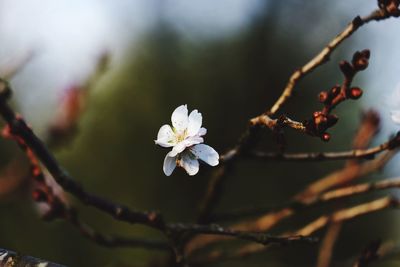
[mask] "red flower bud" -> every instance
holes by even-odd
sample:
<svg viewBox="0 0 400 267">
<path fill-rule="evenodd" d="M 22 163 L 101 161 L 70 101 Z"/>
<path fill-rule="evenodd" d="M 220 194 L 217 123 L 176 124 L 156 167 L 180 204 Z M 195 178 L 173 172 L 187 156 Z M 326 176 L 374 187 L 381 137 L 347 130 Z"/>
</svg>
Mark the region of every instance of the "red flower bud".
<svg viewBox="0 0 400 267">
<path fill-rule="evenodd" d="M 329 99 L 329 95 L 326 91 L 322 91 L 322 93 L 321 91 L 318 97 L 320 102 L 325 104 L 326 103 L 327 103 Z"/>
<path fill-rule="evenodd" d="M 330 135 L 329 133 L 323 133 L 321 137 L 322 141 L 327 142 L 329 141 L 331 136 Z"/>
<path fill-rule="evenodd" d="M 399 9 L 400 1 L 398 0 L 378 0 L 378 4 L 380 8 L 384 10 L 390 14 L 394 14 L 398 13 Z"/>
<path fill-rule="evenodd" d="M 320 111 L 315 111 L 313 114 L 313 118 L 316 118 L 322 114 L 322 112 Z"/>
<path fill-rule="evenodd" d="M 354 88 L 350 88 L 350 90 L 348 92 L 348 97 L 355 100 L 360 98 L 361 97 L 363 93 L 362 89 L 357 87 L 352 87 Z"/>
</svg>

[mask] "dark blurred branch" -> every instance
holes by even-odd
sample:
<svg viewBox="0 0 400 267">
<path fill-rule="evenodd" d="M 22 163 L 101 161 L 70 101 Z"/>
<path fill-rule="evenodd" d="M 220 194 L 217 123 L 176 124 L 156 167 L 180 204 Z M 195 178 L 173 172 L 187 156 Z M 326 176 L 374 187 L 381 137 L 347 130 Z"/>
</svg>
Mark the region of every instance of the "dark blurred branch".
<svg viewBox="0 0 400 267">
<path fill-rule="evenodd" d="M 299 203 L 294 201 L 283 206 L 292 207 L 299 211 L 302 209 L 309 208 L 312 206 L 319 205 L 326 202 L 355 196 L 367 193 L 374 191 L 398 188 L 400 188 L 400 178 L 392 178 L 372 183 L 367 183 L 359 184 L 348 186 L 333 190 L 323 193 L 311 199 L 306 203 Z M 275 210 L 279 210 L 279 208 L 265 208 L 259 207 L 257 208 L 239 209 L 236 211 L 228 213 L 229 212 L 224 213 L 216 214 L 212 217 L 215 221 L 221 221 L 241 219 L 241 218 L 259 215 L 268 212 L 272 212 Z"/>
<path fill-rule="evenodd" d="M 319 196 L 323 194 L 323 192 L 335 186 L 339 186 L 357 178 L 373 172 L 382 168 L 393 155 L 397 151 L 387 151 L 383 154 L 374 160 L 366 162 L 360 165 L 353 165 L 332 173 L 312 184 L 304 190 L 292 198 L 290 202 L 266 212 L 266 214 L 264 209 L 264 215 L 252 220 L 241 222 L 230 227 L 231 228 L 244 231 L 268 231 L 283 220 L 288 218 L 305 209 L 306 208 L 328 200 L 333 200 L 334 198 L 325 199 L 325 197 L 320 199 Z M 203 237 L 199 236 L 190 241 L 187 246 L 187 250 L 189 254 L 193 251 L 218 241 L 221 240 L 221 237 Z M 240 214 L 231 214 L 230 219 L 235 216 L 237 218 L 244 215 L 239 213 Z M 346 194 L 341 195 L 337 194 L 338 198 L 345 197 Z M 382 183 L 379 187 L 384 190 L 384 186 Z M 365 189 L 364 193 L 374 189 Z M 336 195 L 328 192 L 327 194 L 331 196 Z M 353 195 L 358 194 L 354 190 Z M 394 188 L 396 183 L 393 183 Z M 256 210 L 258 213 L 260 210 Z M 350 196 L 351 194 L 346 195 Z"/>
<path fill-rule="evenodd" d="M 41 267 L 39 266 L 48 267 L 66 267 L 66 266 L 39 259 L 33 257 L 20 254 L 13 251 L 8 250 L 0 248 L 0 266 L 8 267 L 17 266 L 36 266 Z"/>
<path fill-rule="evenodd" d="M 102 246 L 115 248 L 118 247 L 130 247 L 163 250 L 171 249 L 168 243 L 161 241 L 144 240 L 132 238 L 113 236 L 107 236 L 95 230 L 87 224 L 80 220 L 75 209 L 70 206 L 60 195 L 56 194 L 54 188 L 49 183 L 35 155 L 32 151 L 26 144 L 24 140 L 11 134 L 9 126 L 7 126 L 3 131 L 3 137 L 14 139 L 25 153 L 31 165 L 31 175 L 33 182 L 34 189 L 32 193 L 33 199 L 38 203 L 42 203 L 47 205 L 49 209 L 42 215 L 43 219 L 48 221 L 56 219 L 63 219 L 71 223 L 83 236 L 96 243 Z"/>
<path fill-rule="evenodd" d="M 364 113 L 362 117 L 362 121 L 353 140 L 352 144 L 354 149 L 364 149 L 369 146 L 374 137 L 378 132 L 380 128 L 380 119 L 378 114 L 375 111 L 371 110 Z M 329 267 L 331 263 L 335 245 L 337 241 L 343 226 L 343 222 L 332 222 L 328 226 L 320 247 L 317 260 L 317 267 Z M 360 166 L 360 161 L 356 159 L 348 159 L 345 164 L 345 168 L 349 168 L 351 166 Z M 341 208 L 344 204 L 342 198 L 335 206 L 336 209 Z M 346 196 L 345 194 L 341 195 L 341 194 L 333 193 L 333 195 L 338 196 Z M 324 195 L 330 192 L 327 192 L 322 195 Z M 335 190 L 329 191 L 334 192 Z M 329 197 L 326 199 L 329 200 Z"/>
<path fill-rule="evenodd" d="M 330 265 L 333 254 L 335 244 L 338 239 L 339 236 L 343 225 L 342 222 L 338 222 L 334 223 L 330 223 L 326 231 L 321 243 L 317 259 L 317 263 L 316 266 L 319 267 L 327 267 Z"/>
<path fill-rule="evenodd" d="M 80 200 L 84 204 L 95 207 L 100 210 L 111 215 L 113 217 L 118 220 L 125 221 L 133 224 L 137 223 L 142 224 L 164 231 L 165 227 L 164 221 L 159 213 L 155 212 L 143 212 L 132 210 L 122 205 L 114 203 L 106 199 L 87 192 L 79 183 L 72 179 L 67 172 L 62 169 L 57 161 L 44 144 L 32 131 L 25 121 L 13 111 L 7 103 L 7 99 L 12 92 L 5 81 L 0 81 L 0 114 L 7 123 L 10 128 L 11 133 L 24 141 L 24 142 L 35 154 L 49 171 L 60 186 L 66 191 L 72 194 Z"/>
<path fill-rule="evenodd" d="M 75 210 L 69 208 L 65 215 L 65 219 L 69 222 L 85 237 L 97 244 L 103 246 L 113 248 L 123 247 L 136 248 L 148 249 L 153 250 L 171 250 L 171 245 L 164 241 L 144 239 L 133 238 L 129 238 L 122 236 L 111 236 L 105 235 L 95 230 L 91 227 L 79 219 Z"/>
<path fill-rule="evenodd" d="M 391 208 L 400 208 L 400 202 L 398 199 L 391 197 L 384 197 L 355 206 L 339 210 L 327 215 L 324 215 L 320 217 L 293 233 L 286 233 L 289 234 L 308 236 L 325 227 L 331 223 L 345 222 L 364 215 Z M 200 265 L 214 262 L 224 260 L 243 258 L 253 254 L 262 252 L 271 247 L 269 246 L 261 246 L 257 244 L 250 244 L 239 248 L 228 254 L 221 252 L 214 252 L 200 258 L 193 258 L 192 261 Z"/>
<path fill-rule="evenodd" d="M 220 155 L 220 165 L 213 173 L 209 182 L 205 193 L 201 202 L 197 222 L 201 224 L 208 223 L 210 220 L 210 215 L 218 204 L 220 199 L 223 194 L 224 183 L 226 178 L 229 171 L 233 166 L 237 159 L 243 154 L 253 149 L 257 142 L 257 135 L 260 128 L 257 126 L 253 127 L 249 127 L 239 140 L 237 145 L 233 148 L 225 153 Z"/>
<path fill-rule="evenodd" d="M 353 267 L 365 267 L 367 266 L 372 262 L 378 259 L 379 257 L 378 252 L 381 246 L 381 242 L 379 241 L 373 241 L 365 248 L 358 259 L 354 264 Z"/>
<path fill-rule="evenodd" d="M 249 231 L 267 231 L 269 230 L 283 220 L 289 218 L 309 205 L 313 205 L 318 198 L 318 195 L 323 193 L 326 190 L 335 186 L 338 186 L 347 182 L 375 171 L 381 169 L 394 154 L 396 152 L 386 152 L 375 160 L 364 163 L 359 166 L 357 165 L 352 165 L 328 175 L 305 189 L 305 190 L 293 197 L 292 202 L 289 202 L 288 204 L 268 212 L 264 215 L 254 220 L 246 221 L 236 224 L 231 228 Z M 222 239 L 217 237 L 210 237 L 206 238 L 198 237 L 193 240 L 188 244 L 187 249 L 189 253 L 193 251 Z"/>
<path fill-rule="evenodd" d="M 373 263 L 386 257 L 388 257 L 398 255 L 400 248 L 399 243 L 396 241 L 388 241 L 382 242 L 379 240 L 375 240 L 377 241 L 372 241 L 369 245 L 365 247 L 361 254 L 354 263 L 353 267 L 364 267 L 369 266 Z"/>
</svg>

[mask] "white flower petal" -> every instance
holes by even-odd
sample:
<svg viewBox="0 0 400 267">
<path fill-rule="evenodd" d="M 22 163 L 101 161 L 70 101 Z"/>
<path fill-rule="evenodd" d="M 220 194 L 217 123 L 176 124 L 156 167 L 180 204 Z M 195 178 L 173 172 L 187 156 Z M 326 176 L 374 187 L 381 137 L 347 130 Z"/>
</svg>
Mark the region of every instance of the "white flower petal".
<svg viewBox="0 0 400 267">
<path fill-rule="evenodd" d="M 192 176 L 198 173 L 199 169 L 199 163 L 195 156 L 188 152 L 183 154 L 179 162 L 179 165 L 185 169 L 188 174 L 188 175 Z"/>
<path fill-rule="evenodd" d="M 175 145 L 170 153 L 170 156 L 175 156 L 180 153 L 184 151 L 187 147 L 190 147 L 197 144 L 204 142 L 204 140 L 203 138 L 198 136 L 193 136 L 195 137 L 189 137 L 186 139 L 180 142 Z"/>
<path fill-rule="evenodd" d="M 186 145 L 186 147 L 189 147 L 194 145 L 199 144 L 204 142 L 204 139 L 202 137 L 198 136 L 193 136 L 191 137 L 186 137 L 188 138 L 184 140 L 184 141 Z"/>
<path fill-rule="evenodd" d="M 208 164 L 212 166 L 215 166 L 219 164 L 219 156 L 217 152 L 211 147 L 207 145 L 203 144 L 198 144 L 189 149 L 191 150 L 191 152 L 198 158 Z"/>
<path fill-rule="evenodd" d="M 201 127 L 198 133 L 198 136 L 202 136 L 206 135 L 207 131 L 207 129 L 203 127 Z"/>
<path fill-rule="evenodd" d="M 163 166 L 163 170 L 166 176 L 170 176 L 174 170 L 176 166 L 176 157 L 173 156 L 172 158 L 170 155 L 170 153 L 168 153 L 165 158 L 164 161 Z"/>
<path fill-rule="evenodd" d="M 202 114 L 197 111 L 199 110 L 193 110 L 189 115 L 187 132 L 188 136 L 193 136 L 197 135 L 201 127 L 202 123 Z"/>
<path fill-rule="evenodd" d="M 157 136 L 157 140 L 155 140 L 155 143 L 163 147 L 170 147 L 176 144 L 175 139 L 175 135 L 172 129 L 168 124 L 164 125 L 160 128 Z"/>
<path fill-rule="evenodd" d="M 395 110 L 397 111 L 392 111 L 391 114 L 391 118 L 395 123 L 400 124 L 400 110 Z"/>
<path fill-rule="evenodd" d="M 187 105 L 182 105 L 178 107 L 177 107 L 172 114 L 171 118 L 172 124 L 175 129 L 180 132 L 182 132 L 186 130 L 188 125 L 188 112 Z"/>
<path fill-rule="evenodd" d="M 187 145 L 185 141 L 187 141 L 185 140 L 181 142 L 180 142 L 174 146 L 172 150 L 169 154 L 174 157 L 175 156 L 182 152 L 186 149 Z"/>
</svg>

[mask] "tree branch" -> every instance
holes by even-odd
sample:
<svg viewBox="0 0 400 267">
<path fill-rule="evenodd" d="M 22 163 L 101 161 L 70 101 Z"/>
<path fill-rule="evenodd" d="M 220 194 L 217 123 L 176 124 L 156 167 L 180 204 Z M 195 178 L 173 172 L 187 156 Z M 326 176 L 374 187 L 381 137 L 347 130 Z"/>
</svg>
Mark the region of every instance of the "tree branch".
<svg viewBox="0 0 400 267">
<path fill-rule="evenodd" d="M 354 165 L 335 172 L 319 180 L 322 184 L 315 187 L 307 188 L 303 191 L 295 196 L 289 203 L 284 204 L 280 207 L 274 208 L 265 212 L 264 209 L 263 215 L 254 220 L 244 221 L 230 227 L 234 229 L 245 231 L 267 231 L 283 220 L 292 216 L 298 212 L 306 208 L 321 202 L 335 199 L 334 197 L 325 199 L 319 199 L 319 196 L 323 194 L 324 191 L 334 186 L 338 186 L 343 183 L 350 181 L 358 177 L 361 177 L 367 174 L 380 169 L 393 156 L 393 152 L 387 152 L 374 160 L 365 163 L 360 166 Z M 204 237 L 199 236 L 195 238 L 188 243 L 186 247 L 187 254 L 190 254 L 194 251 L 210 244 L 221 240 L 223 238 L 214 236 Z M 341 197 L 350 196 L 351 194 L 342 192 L 344 193 L 340 193 Z M 369 189 L 365 188 L 362 190 L 358 189 L 360 193 L 375 189 Z M 383 182 L 376 188 L 384 189 L 385 186 Z M 336 195 L 328 192 L 327 194 L 331 196 Z M 357 194 L 355 190 L 352 194 Z M 340 198 L 338 193 L 336 198 Z M 391 184 L 395 187 L 396 183 Z"/>
<path fill-rule="evenodd" d="M 108 236 L 101 233 L 95 230 L 87 224 L 78 219 L 77 212 L 73 209 L 68 209 L 67 214 L 66 212 L 65 220 L 71 223 L 83 236 L 97 244 L 101 246 L 112 248 L 126 247 L 133 248 L 137 248 L 153 250 L 171 250 L 171 245 L 164 241 L 158 240 L 153 240 L 133 238 L 126 237 L 120 236 Z"/>
<path fill-rule="evenodd" d="M 325 227 L 329 224 L 348 221 L 361 216 L 390 208 L 400 208 L 400 201 L 392 197 L 384 197 L 366 203 L 336 211 L 330 214 L 321 216 L 293 233 L 286 233 L 289 234 L 308 236 Z M 207 264 L 218 261 L 241 258 L 264 251 L 271 246 L 261 246 L 258 244 L 248 244 L 233 251 L 233 253 L 228 254 L 218 251 L 213 252 L 205 256 L 204 255 L 200 258 L 192 258 L 192 260 L 195 264 Z"/>
<path fill-rule="evenodd" d="M 260 232 L 249 232 L 236 230 L 223 227 L 215 224 L 207 225 L 185 224 L 169 224 L 168 227 L 170 231 L 180 233 L 192 233 L 197 234 L 218 235 L 228 237 L 236 237 L 234 238 L 255 242 L 264 245 L 268 245 L 273 243 L 283 245 L 299 242 L 302 243 L 314 243 L 318 242 L 318 238 L 309 237 L 298 235 L 292 236 L 280 237 L 274 236 Z"/>
<path fill-rule="evenodd" d="M 106 199 L 87 192 L 85 190 L 79 183 L 72 179 L 67 172 L 62 169 L 57 161 L 44 144 L 32 131 L 23 119 L 14 112 L 7 103 L 7 99 L 10 95 L 11 91 L 6 82 L 1 80 L 0 83 L 0 114 L 8 124 L 13 135 L 24 140 L 25 143 L 35 154 L 52 175 L 58 184 L 66 191 L 72 194 L 76 197 L 83 203 L 87 205 L 92 206 L 110 215 L 116 219 L 134 224 L 138 223 L 146 225 L 150 227 L 164 231 L 165 227 L 164 222 L 160 214 L 156 212 L 142 212 L 130 209 L 122 205 L 114 203 Z"/>
<path fill-rule="evenodd" d="M 373 12 L 369 15 L 365 17 L 357 17 L 338 35 L 316 56 L 310 61 L 302 67 L 293 73 L 284 89 L 282 94 L 271 108 L 271 109 L 254 118 L 250 119 L 248 128 L 239 140 L 236 146 L 221 155 L 221 164 L 230 166 L 238 158 L 245 152 L 250 151 L 256 141 L 256 137 L 262 125 L 270 127 L 274 120 L 269 117 L 274 115 L 291 96 L 294 88 L 298 82 L 305 76 L 321 65 L 328 61 L 331 54 L 343 41 L 354 33 L 361 26 L 372 21 L 378 21 L 393 17 L 399 17 L 400 13 L 387 13 L 380 9 Z M 225 181 L 226 171 L 225 166 L 220 166 L 213 177 L 209 182 L 207 190 L 200 206 L 198 222 L 203 223 L 209 221 L 210 214 L 218 203 L 220 197 L 217 193 L 221 192 Z M 304 131 L 304 125 L 298 122 L 292 122 L 286 124 L 300 131 Z"/>
<path fill-rule="evenodd" d="M 398 17 L 400 14 L 389 14 L 380 9 L 374 11 L 369 15 L 365 17 L 358 17 L 354 18 L 352 22 L 347 25 L 341 33 L 340 33 L 325 46 L 320 53 L 319 52 L 316 56 L 303 66 L 294 72 L 290 77 L 288 82 L 281 95 L 278 99 L 269 110 L 264 113 L 271 116 L 277 113 L 285 103 L 292 95 L 293 91 L 295 87 L 299 81 L 318 67 L 330 60 L 329 59 L 331 54 L 343 41 L 349 37 L 362 26 L 372 21 L 378 21 L 386 19 L 392 17 Z"/>
<path fill-rule="evenodd" d="M 48 267 L 66 267 L 66 266 L 39 259 L 33 257 L 20 254 L 13 251 L 8 250 L 0 248 L 0 266 L 7 266 L 5 267 L 12 266 L 27 266 Z"/>
<path fill-rule="evenodd" d="M 373 159 L 375 155 L 380 153 L 386 150 L 391 150 L 396 148 L 400 146 L 400 134 L 398 134 L 388 141 L 377 146 L 371 148 L 365 149 L 357 149 L 348 151 L 336 152 L 322 152 L 300 153 L 288 153 L 266 152 L 253 152 L 248 154 L 248 157 L 269 160 L 297 161 L 315 161 L 334 160 L 357 159 Z"/>
</svg>

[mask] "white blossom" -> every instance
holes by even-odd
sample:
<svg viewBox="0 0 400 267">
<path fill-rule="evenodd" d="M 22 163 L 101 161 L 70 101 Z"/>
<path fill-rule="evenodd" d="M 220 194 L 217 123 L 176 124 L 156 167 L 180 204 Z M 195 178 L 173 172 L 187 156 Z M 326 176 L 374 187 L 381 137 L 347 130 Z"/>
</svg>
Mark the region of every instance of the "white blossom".
<svg viewBox="0 0 400 267">
<path fill-rule="evenodd" d="M 219 165 L 219 154 L 211 147 L 202 143 L 204 142 L 203 136 L 207 133 L 206 128 L 202 127 L 202 115 L 196 110 L 194 110 L 188 115 L 187 105 L 181 105 L 174 110 L 171 117 L 172 127 L 167 124 L 161 126 L 157 136 L 156 144 L 163 147 L 172 149 L 166 156 L 164 160 L 163 169 L 166 176 L 170 176 L 176 167 L 177 166 L 184 168 L 189 175 L 195 175 L 199 170 L 199 160 L 213 166 Z"/>
</svg>

